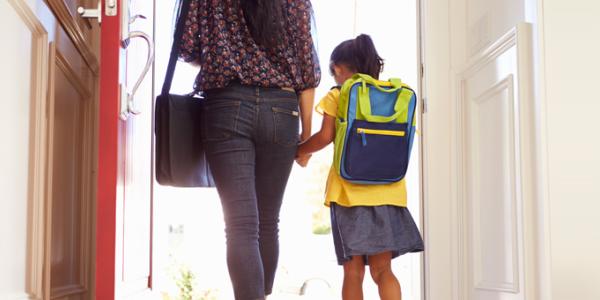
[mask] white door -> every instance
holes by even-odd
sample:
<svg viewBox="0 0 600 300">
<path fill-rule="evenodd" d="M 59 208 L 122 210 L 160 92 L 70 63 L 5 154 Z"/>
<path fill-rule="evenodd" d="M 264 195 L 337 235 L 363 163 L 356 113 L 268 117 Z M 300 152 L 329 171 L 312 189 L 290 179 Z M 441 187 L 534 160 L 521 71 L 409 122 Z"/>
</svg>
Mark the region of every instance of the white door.
<svg viewBox="0 0 600 300">
<path fill-rule="evenodd" d="M 535 134 L 538 117 L 535 105 L 533 68 L 534 38 L 531 24 L 524 22 L 530 20 L 529 1 L 523 0 L 498 1 L 494 0 L 481 1 L 469 0 L 452 1 L 430 0 L 423 5 L 425 80 L 424 84 L 428 106 L 424 119 L 424 153 L 426 265 L 425 271 L 426 299 L 486 300 L 493 299 L 537 299 L 538 236 L 537 231 L 538 180 L 535 171 L 537 147 Z"/>
<path fill-rule="evenodd" d="M 531 80 L 522 77 L 527 75 L 519 73 L 519 60 L 529 58 L 531 36 L 529 26 L 523 25 L 499 39 L 487 49 L 457 77 L 456 86 L 457 95 L 456 144 L 458 154 L 456 167 L 458 234 L 458 272 L 460 280 L 459 293 L 465 299 L 525 299 L 526 292 L 525 279 L 525 268 L 524 211 L 526 182 L 523 165 L 528 160 L 526 149 L 530 149 L 530 141 L 522 139 L 528 124 L 521 124 L 528 121 L 523 115 L 531 98 L 524 84 L 532 84 Z"/>
</svg>

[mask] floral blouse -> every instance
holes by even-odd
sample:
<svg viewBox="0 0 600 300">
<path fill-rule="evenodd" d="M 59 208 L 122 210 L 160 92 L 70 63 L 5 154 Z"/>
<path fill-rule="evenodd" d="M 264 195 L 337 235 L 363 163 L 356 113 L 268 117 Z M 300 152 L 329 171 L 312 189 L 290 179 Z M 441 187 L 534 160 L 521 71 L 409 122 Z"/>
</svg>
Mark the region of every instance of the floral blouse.
<svg viewBox="0 0 600 300">
<path fill-rule="evenodd" d="M 298 91 L 316 87 L 320 81 L 321 73 L 317 55 L 311 34 L 311 16 L 312 8 L 309 0 L 287 0 L 284 5 L 287 19 L 282 42 L 275 49 L 267 49 L 256 44 L 251 35 L 237 1 L 233 0 L 190 0 L 190 10 L 185 22 L 184 31 L 181 43 L 180 58 L 187 62 L 192 62 L 200 66 L 200 71 L 196 79 L 195 88 L 198 91 L 224 87 L 234 80 L 239 80 L 242 84 L 266 87 L 291 87 Z"/>
</svg>

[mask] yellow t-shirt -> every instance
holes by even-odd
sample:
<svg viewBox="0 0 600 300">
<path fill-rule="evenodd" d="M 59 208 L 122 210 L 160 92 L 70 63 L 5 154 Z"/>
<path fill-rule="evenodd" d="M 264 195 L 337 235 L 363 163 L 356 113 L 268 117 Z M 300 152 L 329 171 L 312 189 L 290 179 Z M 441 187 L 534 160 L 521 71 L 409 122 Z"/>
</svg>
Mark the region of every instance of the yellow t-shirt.
<svg viewBox="0 0 600 300">
<path fill-rule="evenodd" d="M 333 164 L 330 169 L 327 181 L 325 200 L 325 205 L 329 206 L 331 201 L 339 205 L 344 206 L 371 206 L 390 205 L 406 207 L 407 197 L 405 179 L 395 183 L 380 185 L 372 185 L 354 184 L 347 181 L 340 177 L 337 173 Z M 316 107 L 316 111 L 321 114 L 325 114 L 336 118 L 338 103 L 341 92 L 337 89 L 331 89 L 327 95 L 320 100 Z"/>
</svg>

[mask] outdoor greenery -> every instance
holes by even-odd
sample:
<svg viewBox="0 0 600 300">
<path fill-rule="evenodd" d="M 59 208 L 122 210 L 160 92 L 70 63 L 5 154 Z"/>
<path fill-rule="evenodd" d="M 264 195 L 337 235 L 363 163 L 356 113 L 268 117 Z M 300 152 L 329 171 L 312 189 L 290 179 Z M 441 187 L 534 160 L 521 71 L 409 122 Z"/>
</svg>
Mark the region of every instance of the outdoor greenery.
<svg viewBox="0 0 600 300">
<path fill-rule="evenodd" d="M 332 154 L 329 148 L 322 153 L 313 156 L 308 167 L 310 172 L 308 177 L 305 183 L 307 188 L 305 195 L 307 200 L 307 204 L 313 208 L 312 221 L 312 234 L 329 234 L 331 230 L 329 213 L 329 209 L 324 204 L 326 181 L 331 165 L 330 159 Z"/>
<path fill-rule="evenodd" d="M 178 296 L 173 297 L 167 293 L 163 293 L 163 299 L 166 300 L 218 300 L 219 299 L 217 290 L 211 289 L 199 291 L 196 284 L 195 280 L 195 276 L 191 270 L 187 266 L 181 265 L 179 269 L 175 277 L 174 276 L 175 283 L 178 289 Z"/>
<path fill-rule="evenodd" d="M 180 294 L 179 295 L 179 300 L 193 300 L 193 295 L 194 275 L 187 267 L 182 267 L 180 270 L 179 276 L 176 280 L 176 284 L 179 289 Z"/>
</svg>

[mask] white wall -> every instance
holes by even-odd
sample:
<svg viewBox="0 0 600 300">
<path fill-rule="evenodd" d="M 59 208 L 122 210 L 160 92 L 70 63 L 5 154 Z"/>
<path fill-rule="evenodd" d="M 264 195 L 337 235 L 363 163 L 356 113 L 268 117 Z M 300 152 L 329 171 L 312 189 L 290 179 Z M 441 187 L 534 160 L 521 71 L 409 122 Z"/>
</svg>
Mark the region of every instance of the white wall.
<svg viewBox="0 0 600 300">
<path fill-rule="evenodd" d="M 3 143 L 0 152 L 0 299 L 42 299 L 43 251 L 43 215 L 45 160 L 44 146 L 46 142 L 45 109 L 46 93 L 48 52 L 47 45 L 47 34 L 34 12 L 29 8 L 33 1 L 14 0 L 0 2 L 0 24 L 5 30 L 2 35 L 3 41 L 10 41 L 0 49 L 0 89 L 6 93 L 0 101 L 2 108 L 0 112 L 0 139 Z"/>
<path fill-rule="evenodd" d="M 4 271 L 0 273 L 0 298 L 8 297 L 9 293 L 26 292 L 26 260 L 25 256 L 27 252 L 27 208 L 29 185 L 29 142 L 30 130 L 31 68 L 30 61 L 32 44 L 30 39 L 23 39 L 19 36 L 31 37 L 31 32 L 9 3 L 3 0 L 0 4 L 0 17 L 8 28 L 3 34 L 3 38 L 16 42 L 7 44 L 0 53 L 0 65 L 4 67 L 0 72 L 0 89 L 8 93 L 1 102 L 3 107 L 0 111 L 0 137 L 4 146 L 0 148 L 0 164 L 2 171 L 0 175 L 0 189 L 3 193 L 0 197 L 0 235 L 2 246 L 0 246 L 0 265 Z"/>
<path fill-rule="evenodd" d="M 525 0 L 468 0 L 466 3 L 466 16 L 467 28 L 466 26 L 468 54 L 473 54 L 501 36 L 514 27 L 517 23 L 525 20 Z"/>
<path fill-rule="evenodd" d="M 544 159 L 546 164 L 547 180 L 547 202 L 551 281 L 552 300 L 570 299 L 591 300 L 600 299 L 598 284 L 600 276 L 600 219 L 598 215 L 600 208 L 600 145 L 598 117 L 600 110 L 600 97 L 598 91 L 600 80 L 600 38 L 600 2 L 592 0 L 540 0 L 541 9 L 542 59 L 543 75 L 545 79 L 543 83 L 545 130 L 544 138 L 547 148 Z"/>
</svg>

